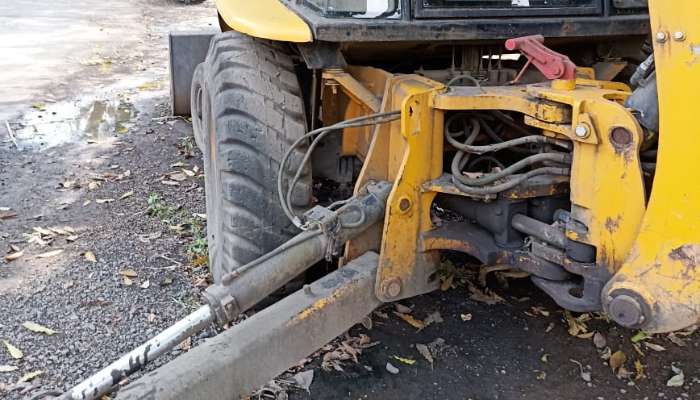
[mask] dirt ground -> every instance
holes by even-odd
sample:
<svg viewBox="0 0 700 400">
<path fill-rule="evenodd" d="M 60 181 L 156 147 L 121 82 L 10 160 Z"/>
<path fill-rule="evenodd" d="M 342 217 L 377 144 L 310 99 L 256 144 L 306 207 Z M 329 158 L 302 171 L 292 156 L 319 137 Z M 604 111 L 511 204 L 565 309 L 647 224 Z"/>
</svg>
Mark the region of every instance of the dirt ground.
<svg viewBox="0 0 700 400">
<path fill-rule="evenodd" d="M 204 232 L 206 222 L 201 157 L 192 139 L 189 121 L 168 117 L 167 32 L 172 29 L 208 28 L 217 21 L 212 1 L 186 6 L 174 0 L 79 0 L 19 0 L 0 4 L 0 46 L 8 56 L 0 59 L 0 250 L 4 258 L 0 260 L 0 398 L 24 399 L 46 390 L 65 390 L 196 308 L 207 279 Z M 488 285 L 498 297 L 474 289 L 475 270 L 457 256 L 448 263 L 453 283 L 450 288 L 382 308 L 372 315 L 372 324 L 359 325 L 259 392 L 253 397 L 307 399 L 700 399 L 700 334 L 687 332 L 649 337 L 617 327 L 596 314 L 568 315 L 525 280 L 510 280 L 508 289 L 491 276 Z M 307 392 L 290 383 L 298 372 L 313 370 L 314 378 Z M 210 330 L 181 345 L 172 355 L 185 351 L 215 333 Z M 50 335 L 26 328 L 29 321 L 56 332 Z"/>
</svg>

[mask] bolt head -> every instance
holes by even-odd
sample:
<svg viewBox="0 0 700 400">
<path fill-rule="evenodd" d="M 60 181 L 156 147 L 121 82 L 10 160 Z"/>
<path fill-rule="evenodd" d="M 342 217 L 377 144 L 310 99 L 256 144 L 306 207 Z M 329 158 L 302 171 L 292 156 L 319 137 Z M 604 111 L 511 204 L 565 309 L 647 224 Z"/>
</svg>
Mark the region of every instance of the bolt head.
<svg viewBox="0 0 700 400">
<path fill-rule="evenodd" d="M 384 281 L 383 288 L 384 295 L 389 298 L 394 298 L 398 297 L 401 291 L 401 281 L 397 278 L 392 278 Z"/>
<path fill-rule="evenodd" d="M 578 124 L 575 129 L 575 135 L 580 138 L 587 138 L 590 133 L 590 131 L 588 127 L 584 124 Z"/>
<path fill-rule="evenodd" d="M 661 32 L 657 32 L 656 37 L 656 41 L 659 43 L 665 43 L 667 40 L 667 35 L 665 32 L 659 31 Z"/>
<path fill-rule="evenodd" d="M 644 322 L 645 319 L 642 307 L 634 297 L 625 294 L 615 296 L 608 306 L 609 313 L 613 320 L 624 327 L 635 328 Z"/>
<path fill-rule="evenodd" d="M 676 31 L 675 33 L 674 31 L 673 37 L 675 41 L 684 41 L 686 36 L 684 32 L 680 31 Z"/>
</svg>

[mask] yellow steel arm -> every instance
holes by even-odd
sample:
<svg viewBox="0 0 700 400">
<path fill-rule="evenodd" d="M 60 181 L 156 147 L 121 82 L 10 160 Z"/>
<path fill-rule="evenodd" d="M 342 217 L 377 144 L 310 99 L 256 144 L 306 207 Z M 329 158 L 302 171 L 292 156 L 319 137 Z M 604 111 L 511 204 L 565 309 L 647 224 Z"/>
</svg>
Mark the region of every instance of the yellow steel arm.
<svg viewBox="0 0 700 400">
<path fill-rule="evenodd" d="M 637 239 L 631 254 L 619 272 L 609 283 L 603 293 L 603 302 L 611 316 L 619 323 L 653 332 L 676 330 L 697 323 L 700 318 L 700 185 L 697 180 L 700 175 L 700 159 L 697 152 L 700 147 L 700 126 L 697 121 L 698 103 L 700 92 L 700 4 L 695 0 L 650 0 L 649 5 L 655 43 L 654 53 L 656 66 L 660 112 L 660 139 L 656 173 L 651 198 Z"/>
<path fill-rule="evenodd" d="M 274 40 L 300 43 L 311 42 L 313 38 L 310 28 L 302 19 L 278 0 L 216 0 L 216 7 L 221 17 L 228 26 L 234 30 L 255 37 Z"/>
</svg>

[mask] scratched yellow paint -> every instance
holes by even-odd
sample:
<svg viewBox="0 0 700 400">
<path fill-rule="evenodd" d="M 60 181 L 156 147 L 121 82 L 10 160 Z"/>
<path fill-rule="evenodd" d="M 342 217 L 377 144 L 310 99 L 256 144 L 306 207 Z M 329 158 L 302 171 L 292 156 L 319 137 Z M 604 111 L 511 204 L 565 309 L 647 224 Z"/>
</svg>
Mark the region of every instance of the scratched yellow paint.
<svg viewBox="0 0 700 400">
<path fill-rule="evenodd" d="M 651 198 L 632 252 L 617 276 L 607 286 L 608 293 L 621 288 L 631 290 L 639 294 L 649 305 L 653 314 L 644 329 L 654 332 L 680 329 L 700 321 L 700 256 L 700 186 L 700 159 L 697 154 L 700 147 L 700 125 L 698 121 L 698 102 L 700 91 L 700 3 L 695 0 L 650 0 L 649 4 L 653 39 L 661 31 L 668 39 L 662 43 L 655 41 L 654 46 L 660 113 L 660 134 L 657 167 Z M 673 38 L 677 31 L 683 34 L 680 40 Z"/>
</svg>

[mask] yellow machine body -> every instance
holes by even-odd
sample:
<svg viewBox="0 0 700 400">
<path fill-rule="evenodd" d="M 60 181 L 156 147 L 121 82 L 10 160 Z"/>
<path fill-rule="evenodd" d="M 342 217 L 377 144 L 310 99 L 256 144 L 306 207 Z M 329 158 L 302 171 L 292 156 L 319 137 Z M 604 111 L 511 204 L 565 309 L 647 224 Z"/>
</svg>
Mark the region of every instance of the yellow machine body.
<svg viewBox="0 0 700 400">
<path fill-rule="evenodd" d="M 445 115 L 453 111 L 500 110 L 521 113 L 525 123 L 544 135 L 572 143 L 571 182 L 554 182 L 539 189 L 542 195 L 566 185 L 571 200 L 571 215 L 586 226 L 586 230 L 566 230 L 566 238 L 594 247 L 601 286 L 601 306 L 627 326 L 657 332 L 679 329 L 700 321 L 700 186 L 693 180 L 700 175 L 700 164 L 695 153 L 700 146 L 700 131 L 693 119 L 700 88 L 700 27 L 695 17 L 700 14 L 700 5 L 692 1 L 665 3 L 660 0 L 649 0 L 654 39 L 661 121 L 658 167 L 649 199 L 639 154 L 646 133 L 630 110 L 623 105 L 632 92 L 625 84 L 595 79 L 592 69 L 578 69 L 578 79 L 526 85 L 471 87 L 450 87 L 420 75 L 397 75 L 372 67 L 356 66 L 322 71 L 321 119 L 325 125 L 374 112 L 402 110 L 401 120 L 380 126 L 346 129 L 343 134 L 341 156 L 356 156 L 364 163 L 355 187 L 359 189 L 370 180 L 394 181 L 384 223 L 347 244 L 342 262 L 347 262 L 371 249 L 380 253 L 375 295 L 387 302 L 431 291 L 438 284 L 433 280 L 442 250 L 455 250 L 475 255 L 481 250 L 449 224 L 437 225 L 431 220 L 430 208 L 438 194 L 465 195 L 443 175 Z M 314 39 L 308 24 L 279 0 L 216 0 L 220 16 L 230 28 L 254 37 L 306 44 Z M 556 259 L 569 273 L 585 273 L 595 266 L 580 264 L 560 257 Z M 511 192 L 512 198 L 527 198 L 534 193 Z M 497 257 L 492 262 L 508 262 Z"/>
<path fill-rule="evenodd" d="M 221 18 L 229 28 L 253 37 L 288 42 L 302 43 L 311 42 L 313 38 L 310 28 L 302 19 L 278 0 L 258 0 L 254 1 L 240 0 L 216 0 L 216 6 Z"/>
<path fill-rule="evenodd" d="M 429 208 L 438 193 L 464 195 L 442 175 L 445 112 L 469 110 L 507 110 L 522 113 L 527 124 L 541 130 L 541 134 L 571 141 L 573 148 L 570 190 L 573 216 L 588 227 L 587 232 L 566 231 L 569 238 L 594 246 L 597 250 L 597 264 L 606 270 L 612 278 L 602 294 L 602 303 L 609 308 L 617 295 L 631 296 L 643 307 L 649 308 L 643 318 L 628 325 L 655 332 L 679 329 L 698 322 L 700 314 L 700 275 L 694 271 L 700 249 L 700 186 L 686 180 L 700 167 L 692 153 L 699 136 L 692 133 L 692 97 L 700 93 L 700 72 L 693 64 L 700 56 L 692 53 L 694 31 L 687 28 L 687 44 L 667 43 L 674 49 L 658 48 L 662 119 L 659 173 L 654 182 L 651 198 L 647 204 L 642 171 L 638 154 L 645 133 L 624 102 L 630 94 L 629 88 L 619 83 L 578 78 L 575 86 L 556 82 L 523 86 L 449 88 L 438 82 L 416 75 L 393 75 L 370 67 L 353 67 L 345 71 L 325 71 L 326 86 L 324 104 L 345 104 L 344 113 L 328 107 L 329 123 L 340 114 L 343 119 L 378 111 L 402 110 L 400 121 L 370 129 L 347 130 L 344 140 L 344 151 L 362 157 L 364 164 L 356 188 L 371 180 L 394 181 L 383 226 L 346 245 L 345 261 L 369 250 L 379 250 L 380 258 L 375 294 L 384 301 L 400 299 L 433 290 L 437 283 L 430 280 L 439 264 L 439 250 L 453 250 L 474 254 L 479 251 L 448 224 L 438 226 L 431 221 Z M 588 134 L 584 137 L 576 134 L 576 127 L 586 126 Z M 570 264 L 564 268 L 574 271 L 591 266 Z M 686 10 L 678 15 L 691 15 L 699 9 Z M 377 95 L 377 88 L 383 88 L 383 94 Z"/>
<path fill-rule="evenodd" d="M 700 13 L 700 3 L 693 1 L 666 2 L 659 0 L 649 0 L 653 31 L 654 51 L 658 80 L 658 93 L 660 112 L 660 138 L 657 170 L 649 203 L 633 247 L 619 272 L 609 283 L 606 289 L 607 295 L 630 293 L 651 317 L 651 321 L 641 323 L 650 331 L 666 331 L 679 329 L 698 322 L 700 311 L 700 202 L 700 185 L 696 180 L 700 173 L 697 151 L 700 145 L 700 128 L 695 119 L 697 101 L 700 96 L 700 23 L 697 18 Z"/>
</svg>

